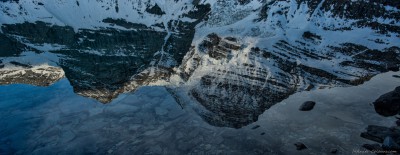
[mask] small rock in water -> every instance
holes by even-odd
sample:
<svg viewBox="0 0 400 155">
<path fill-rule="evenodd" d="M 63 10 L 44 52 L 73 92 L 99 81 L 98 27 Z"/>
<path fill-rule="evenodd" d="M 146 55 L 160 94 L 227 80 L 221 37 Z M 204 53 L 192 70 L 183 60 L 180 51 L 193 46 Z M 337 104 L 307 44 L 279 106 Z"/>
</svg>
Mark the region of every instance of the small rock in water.
<svg viewBox="0 0 400 155">
<path fill-rule="evenodd" d="M 393 77 L 398 78 L 400 78 L 400 75 L 393 75 Z"/>
<path fill-rule="evenodd" d="M 333 154 L 335 154 L 339 151 L 335 148 L 333 148 L 333 150 L 332 148 L 330 152 Z"/>
<path fill-rule="evenodd" d="M 259 128 L 261 126 L 259 125 L 256 125 L 250 129 L 254 129 L 252 130 Z"/>
<path fill-rule="evenodd" d="M 265 135 L 265 132 L 263 132 L 259 135 Z"/>
<path fill-rule="evenodd" d="M 396 125 L 399 126 L 400 126 L 400 120 L 396 120 Z"/>
<path fill-rule="evenodd" d="M 304 102 L 300 107 L 299 110 L 302 111 L 309 111 L 313 109 L 316 103 L 313 101 L 308 101 Z"/>
<path fill-rule="evenodd" d="M 382 148 L 386 150 L 400 150 L 400 146 L 394 141 L 392 137 L 388 136 L 386 137 L 385 138 L 383 142 L 382 147 Z"/>
<path fill-rule="evenodd" d="M 295 145 L 297 150 L 303 150 L 308 148 L 305 146 L 306 145 L 300 142 L 298 142 L 293 145 Z"/>
</svg>

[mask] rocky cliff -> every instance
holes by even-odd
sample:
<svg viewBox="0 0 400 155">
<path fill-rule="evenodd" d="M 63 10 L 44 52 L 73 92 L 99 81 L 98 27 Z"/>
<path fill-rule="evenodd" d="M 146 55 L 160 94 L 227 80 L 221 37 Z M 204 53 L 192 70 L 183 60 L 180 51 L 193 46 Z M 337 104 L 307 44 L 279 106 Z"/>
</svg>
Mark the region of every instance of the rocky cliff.
<svg viewBox="0 0 400 155">
<path fill-rule="evenodd" d="M 395 1 L 381 0 L 364 1 L 360 0 L 346 1 L 320 0 L 256 0 L 222 1 L 205 0 L 199 1 L 180 0 L 168 1 L 123 1 L 119 0 L 83 1 L 44 1 L 21 0 L 1 2 L 1 35 L 0 46 L 6 49 L 1 55 L 3 60 L 23 58 L 26 52 L 33 52 L 38 54 L 51 53 L 56 55 L 56 64 L 63 68 L 76 93 L 106 102 L 110 101 L 121 93 L 131 91 L 143 85 L 165 85 L 181 105 L 193 108 L 209 123 L 218 126 L 241 127 L 257 120 L 258 116 L 267 109 L 295 92 L 334 87 L 343 87 L 361 84 L 373 76 L 386 71 L 399 69 L 400 61 L 400 3 Z"/>
</svg>

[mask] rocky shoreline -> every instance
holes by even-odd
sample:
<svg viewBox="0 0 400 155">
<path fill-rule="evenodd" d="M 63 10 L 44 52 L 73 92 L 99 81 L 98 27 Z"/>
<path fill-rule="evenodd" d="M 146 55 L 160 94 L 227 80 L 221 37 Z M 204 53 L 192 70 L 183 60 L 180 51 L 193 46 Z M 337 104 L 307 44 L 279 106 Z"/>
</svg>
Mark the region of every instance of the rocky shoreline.
<svg viewBox="0 0 400 155">
<path fill-rule="evenodd" d="M 379 151 L 384 152 L 392 151 L 390 152 L 396 154 L 400 153 L 400 129 L 399 122 L 400 118 L 396 117 L 398 120 L 394 123 L 398 126 L 386 127 L 384 126 L 370 125 L 367 127 L 365 132 L 361 133 L 361 137 L 374 141 L 381 144 L 364 144 L 363 147 L 371 151 L 378 151 L 377 154 L 387 154 L 385 153 L 379 153 Z M 385 117 L 396 116 L 394 115 L 399 115 L 400 109 L 400 86 L 394 90 L 383 95 L 378 98 L 374 103 L 375 111 L 379 114 Z"/>
</svg>

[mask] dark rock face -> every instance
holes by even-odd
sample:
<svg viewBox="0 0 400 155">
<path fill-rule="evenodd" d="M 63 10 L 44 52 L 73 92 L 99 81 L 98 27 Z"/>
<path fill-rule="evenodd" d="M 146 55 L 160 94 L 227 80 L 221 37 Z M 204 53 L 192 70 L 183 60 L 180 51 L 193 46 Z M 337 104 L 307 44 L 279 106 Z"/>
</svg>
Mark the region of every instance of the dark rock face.
<svg viewBox="0 0 400 155">
<path fill-rule="evenodd" d="M 309 111 L 313 109 L 316 103 L 313 101 L 307 101 L 303 103 L 299 108 L 300 111 Z"/>
<path fill-rule="evenodd" d="M 315 40 L 321 40 L 322 39 L 321 36 L 317 35 L 316 34 L 309 31 L 305 31 L 307 32 L 304 32 L 302 36 L 303 36 L 303 38 Z"/>
<path fill-rule="evenodd" d="M 164 12 L 163 12 L 161 8 L 156 4 L 154 6 L 147 8 L 146 7 L 146 11 L 152 14 L 160 15 L 164 15 L 166 13 Z"/>
<path fill-rule="evenodd" d="M 375 108 L 375 111 L 379 114 L 383 116 L 393 116 L 400 113 L 400 87 L 397 87 L 394 91 L 387 93 L 381 96 L 373 103 Z"/>
<path fill-rule="evenodd" d="M 104 92 L 104 93 L 108 92 L 112 93 L 123 87 L 125 82 L 129 81 L 132 76 L 139 72 L 139 68 L 145 64 L 147 64 L 151 61 L 132 56 L 110 56 L 106 57 L 93 54 L 81 53 L 75 50 L 66 50 L 62 51 L 57 51 L 66 55 L 67 55 L 66 59 L 60 59 L 60 65 L 66 73 L 66 76 L 69 80 L 74 89 L 78 93 L 85 92 L 93 90 L 100 90 Z M 102 102 L 109 102 L 113 98 L 117 96 L 113 95 L 110 96 L 103 94 L 104 96 L 100 98 L 107 98 L 107 100 L 101 99 Z M 150 55 L 146 57 L 151 57 Z M 79 68 L 75 67 L 79 66 Z"/>
<path fill-rule="evenodd" d="M 335 0 L 296 0 L 298 7 L 302 4 L 306 4 L 310 8 L 308 13 L 310 14 L 321 15 L 320 12 L 326 12 L 330 11 L 334 17 L 338 18 L 342 18 L 358 20 L 353 26 L 358 27 L 370 27 L 380 33 L 385 34 L 388 32 L 400 33 L 400 25 L 385 24 L 376 22 L 370 19 L 377 18 L 391 18 L 397 21 L 400 19 L 400 14 L 398 11 L 392 10 L 385 8 L 388 6 L 396 8 L 400 8 L 400 4 L 398 1 L 382 0 L 358 1 L 349 1 L 343 0 L 339 1 Z M 351 29 L 351 27 L 343 27 L 339 29 Z M 278 0 L 271 2 L 279 2 Z M 327 27 L 324 29 L 332 29 Z M 266 6 L 267 11 L 268 6 Z"/>
<path fill-rule="evenodd" d="M 17 35 L 26 38 L 25 42 L 37 44 L 49 43 L 62 45 L 66 48 L 50 52 L 63 55 L 59 62 L 59 64 L 65 72 L 67 77 L 74 88 L 75 92 L 79 93 L 83 91 L 100 90 L 107 92 L 114 92 L 123 86 L 125 82 L 129 81 L 131 77 L 139 72 L 148 66 L 153 59 L 153 55 L 162 48 L 164 42 L 163 38 L 168 34 L 154 31 L 142 25 L 128 25 L 135 28 L 139 31 L 125 31 L 112 29 L 94 30 L 89 30 L 83 29 L 75 33 L 71 27 L 63 27 L 54 25 L 50 25 L 42 22 L 26 23 L 10 25 L 3 24 L 2 29 L 5 36 Z M 114 22 L 126 26 L 129 24 L 118 20 L 113 20 L 108 19 L 107 22 Z M 110 100 L 100 100 L 103 102 L 108 102 L 116 96 L 105 96 Z M 103 54 L 90 53 L 90 51 L 97 51 Z M 114 56 L 121 55 L 122 52 L 122 56 Z"/>
<path fill-rule="evenodd" d="M 221 39 L 218 35 L 214 34 L 209 34 L 211 35 L 208 35 L 209 40 L 204 40 L 200 45 L 199 49 L 200 48 L 203 50 L 208 51 L 208 54 L 209 56 L 218 60 L 224 58 L 228 55 L 229 50 L 227 49 L 222 48 L 218 48 L 218 50 L 213 50 L 213 48 L 218 47 L 220 46 L 218 46 L 220 43 Z"/>
<path fill-rule="evenodd" d="M 23 44 L 19 43 L 16 39 L 9 37 L 1 33 L 0 34 L 0 50 L 1 48 L 0 57 L 1 57 L 19 56 L 19 54 L 23 52 L 25 50 L 29 49 L 28 47 Z"/>
<path fill-rule="evenodd" d="M 238 2 L 242 5 L 248 4 L 251 0 L 238 0 Z"/>
<path fill-rule="evenodd" d="M 16 24 L 3 24 L 1 28 L 3 32 L 3 34 L 8 36 L 13 35 L 21 36 L 25 38 L 25 42 L 29 42 L 37 44 L 41 44 L 45 43 L 65 45 L 71 45 L 75 43 L 76 41 L 74 36 L 75 34 L 73 28 L 68 26 L 61 26 L 53 25 L 39 21 L 32 23 L 27 22 Z"/>
<path fill-rule="evenodd" d="M 400 49 L 399 47 L 391 47 L 387 48 L 382 51 L 369 49 L 364 46 L 352 44 L 343 44 L 343 46 L 339 48 L 337 47 L 330 47 L 335 51 L 342 51 L 343 54 L 350 55 L 354 55 L 353 59 L 355 60 L 353 61 L 344 61 L 340 63 L 340 65 L 345 66 L 361 68 L 373 71 L 384 72 L 391 70 L 387 67 L 389 63 L 392 67 L 399 66 L 399 60 L 398 53 Z M 366 60 L 378 61 L 382 61 L 384 63 L 380 64 L 375 64 Z M 356 52 L 361 50 L 365 50 L 365 52 L 359 53 Z"/>
<path fill-rule="evenodd" d="M 19 3 L 19 0 L 0 0 L 0 2 L 7 2 L 7 1 Z"/>
<path fill-rule="evenodd" d="M 140 24 L 129 22 L 124 19 L 120 19 L 106 18 L 105 20 L 104 18 L 102 22 L 106 23 L 113 24 L 123 27 L 127 29 L 145 29 L 143 30 L 149 29 L 146 25 L 142 24 Z"/>
<path fill-rule="evenodd" d="M 129 22 L 124 19 L 105 18 L 102 22 L 125 29 L 103 28 L 95 30 L 87 29 L 79 29 L 76 33 L 72 27 L 66 26 L 60 26 L 38 21 L 34 23 L 3 24 L 1 27 L 0 39 L 1 57 L 17 56 L 22 52 L 27 50 L 36 51 L 24 45 L 27 43 L 36 45 L 51 44 L 56 44 L 63 47 L 59 50 L 53 50 L 49 52 L 60 55 L 59 65 L 64 69 L 66 76 L 72 85 L 76 93 L 86 96 L 95 98 L 105 103 L 109 102 L 119 94 L 125 91 L 125 87 L 134 77 L 152 66 L 167 67 L 167 70 L 180 64 L 184 56 L 191 46 L 191 42 L 195 31 L 194 27 L 206 17 L 207 13 L 210 9 L 210 5 L 197 5 L 197 9 L 190 12 L 184 15 L 194 20 L 193 22 L 177 21 L 168 21 L 168 27 L 177 27 L 173 29 L 162 26 L 158 28 L 171 29 L 172 33 L 167 40 L 163 40 L 168 36 L 167 32 L 153 29 L 158 25 L 148 26 L 141 24 Z M 146 11 L 160 15 L 165 14 L 157 4 Z M 162 56 L 156 53 L 162 50 L 169 56 Z M 164 69 L 156 69 L 159 71 L 164 75 Z M 163 62 L 173 62 L 166 66 Z M 118 3 L 115 10 L 118 11 Z M 149 82 L 154 78 L 148 78 Z"/>
<path fill-rule="evenodd" d="M 25 68 L 32 68 L 32 66 L 28 64 L 25 64 L 14 61 L 11 61 L 10 63 L 16 66 L 22 67 Z"/>
<path fill-rule="evenodd" d="M 353 2 L 349 1 L 343 1 L 327 0 L 322 4 L 322 8 L 326 10 L 334 10 L 334 12 L 337 16 L 350 18 L 353 19 L 359 19 L 377 17 L 389 17 L 393 17 L 400 18 L 398 15 L 400 13 L 393 11 L 389 11 L 385 9 L 385 6 L 400 7 L 400 3 L 397 1 L 382 0 L 360 1 Z M 381 5 L 373 5 L 374 3 L 377 4 L 383 4 Z M 346 5 L 349 7 L 342 7 Z"/>
</svg>

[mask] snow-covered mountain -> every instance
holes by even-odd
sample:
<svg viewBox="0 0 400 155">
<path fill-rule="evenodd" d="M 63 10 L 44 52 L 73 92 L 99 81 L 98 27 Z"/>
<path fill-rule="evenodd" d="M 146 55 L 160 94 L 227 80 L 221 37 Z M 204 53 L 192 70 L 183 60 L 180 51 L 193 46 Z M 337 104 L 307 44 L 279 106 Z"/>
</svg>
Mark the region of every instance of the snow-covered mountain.
<svg viewBox="0 0 400 155">
<path fill-rule="evenodd" d="M 0 54 L 2 63 L 16 62 L 32 65 L 44 63 L 54 63 L 62 68 L 73 87 L 76 93 L 97 99 L 102 102 L 108 102 L 121 93 L 135 90 L 142 85 L 164 85 L 181 105 L 193 108 L 209 123 L 218 126 L 241 127 L 255 121 L 262 112 L 295 92 L 316 89 L 357 85 L 382 72 L 399 69 L 400 61 L 400 2 L 387 0 L 356 0 L 348 1 L 326 0 L 249 0 L 227 1 L 201 0 L 149 0 L 145 1 L 117 0 L 90 0 L 86 1 L 46 0 L 4 0 L 0 2 L 1 15 Z M 44 58 L 40 63 L 31 54 Z"/>
</svg>

